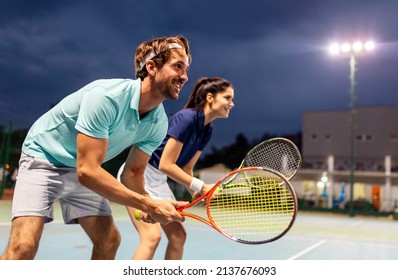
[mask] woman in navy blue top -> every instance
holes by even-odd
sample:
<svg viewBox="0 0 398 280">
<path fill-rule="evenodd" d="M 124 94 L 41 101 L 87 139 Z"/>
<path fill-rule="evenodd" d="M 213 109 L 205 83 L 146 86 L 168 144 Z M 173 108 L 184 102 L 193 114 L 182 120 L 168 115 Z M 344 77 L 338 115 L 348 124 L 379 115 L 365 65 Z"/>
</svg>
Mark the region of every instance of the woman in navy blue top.
<svg viewBox="0 0 398 280">
<path fill-rule="evenodd" d="M 152 198 L 162 200 L 175 200 L 174 195 L 167 182 L 168 177 L 186 187 L 192 196 L 201 195 L 213 187 L 193 176 L 193 169 L 204 148 L 211 138 L 213 129 L 212 122 L 219 118 L 228 118 L 230 111 L 233 107 L 234 90 L 230 82 L 221 78 L 215 77 L 213 78 L 202 78 L 198 80 L 185 107 L 170 118 L 168 132 L 163 142 L 151 157 L 145 172 L 145 190 Z M 152 259 L 161 238 L 162 228 L 168 239 L 168 244 L 165 255 L 165 259 L 182 259 L 186 233 L 184 226 L 181 222 L 173 222 L 166 225 L 153 224 L 135 220 L 135 209 L 128 208 L 131 219 L 140 236 L 140 244 L 131 259 Z"/>
</svg>

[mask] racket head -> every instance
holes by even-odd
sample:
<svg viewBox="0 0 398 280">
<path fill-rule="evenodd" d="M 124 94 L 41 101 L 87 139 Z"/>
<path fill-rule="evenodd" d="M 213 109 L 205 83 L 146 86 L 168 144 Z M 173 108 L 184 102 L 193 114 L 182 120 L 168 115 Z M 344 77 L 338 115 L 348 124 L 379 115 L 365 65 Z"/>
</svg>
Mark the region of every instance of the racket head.
<svg viewBox="0 0 398 280">
<path fill-rule="evenodd" d="M 302 160 L 300 152 L 296 145 L 290 140 L 281 137 L 277 137 L 264 141 L 257 145 L 249 151 L 243 160 L 240 167 L 244 167 L 257 166 L 269 168 L 274 170 L 280 173 L 289 180 L 291 180 L 301 167 Z"/>
<path fill-rule="evenodd" d="M 247 244 L 261 244 L 271 242 L 280 238 L 287 233 L 294 223 L 297 212 L 297 200 L 295 192 L 289 181 L 283 175 L 276 171 L 263 167 L 244 167 L 230 173 L 219 181 L 210 191 L 206 199 L 206 208 L 209 224 L 225 236 L 234 241 Z"/>
</svg>

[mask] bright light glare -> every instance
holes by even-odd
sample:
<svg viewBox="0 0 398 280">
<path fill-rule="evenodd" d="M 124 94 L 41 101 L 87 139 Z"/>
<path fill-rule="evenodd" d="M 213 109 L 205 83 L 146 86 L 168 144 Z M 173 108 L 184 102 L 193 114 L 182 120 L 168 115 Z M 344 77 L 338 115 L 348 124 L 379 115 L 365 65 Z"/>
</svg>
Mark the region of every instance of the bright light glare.
<svg viewBox="0 0 398 280">
<path fill-rule="evenodd" d="M 352 47 L 354 48 L 352 49 L 356 52 L 358 52 L 362 51 L 363 47 L 362 43 L 360 42 L 355 42 Z"/>
<path fill-rule="evenodd" d="M 328 180 L 327 173 L 325 172 L 322 173 L 321 181 L 324 183 L 326 183 Z"/>
<path fill-rule="evenodd" d="M 345 43 L 341 45 L 341 49 L 343 53 L 344 52 L 346 53 L 350 51 L 351 49 L 350 44 L 346 43 Z"/>
<path fill-rule="evenodd" d="M 366 51 L 367 52 L 371 52 L 375 48 L 375 44 L 374 42 L 369 40 L 370 41 L 365 42 L 357 41 L 352 43 L 350 42 L 346 42 L 342 44 L 336 43 L 331 44 L 329 47 L 329 52 L 333 55 L 344 55 L 342 56 L 353 55 L 357 56 L 364 55 Z"/>
<path fill-rule="evenodd" d="M 338 44 L 334 43 L 335 44 L 330 45 L 329 50 L 331 54 L 336 55 L 340 52 L 340 48 Z"/>
<path fill-rule="evenodd" d="M 365 49 L 369 51 L 373 50 L 374 48 L 374 42 L 372 41 L 367 41 L 365 44 Z"/>
</svg>

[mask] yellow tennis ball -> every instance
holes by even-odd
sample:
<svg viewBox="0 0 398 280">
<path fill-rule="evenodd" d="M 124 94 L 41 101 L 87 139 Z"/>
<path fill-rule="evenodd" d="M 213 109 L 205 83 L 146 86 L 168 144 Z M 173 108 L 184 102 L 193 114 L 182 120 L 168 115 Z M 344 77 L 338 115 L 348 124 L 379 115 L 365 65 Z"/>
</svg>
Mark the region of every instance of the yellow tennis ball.
<svg viewBox="0 0 398 280">
<path fill-rule="evenodd" d="M 137 209 L 135 211 L 135 219 L 138 221 L 142 220 L 141 219 L 141 211 Z"/>
</svg>

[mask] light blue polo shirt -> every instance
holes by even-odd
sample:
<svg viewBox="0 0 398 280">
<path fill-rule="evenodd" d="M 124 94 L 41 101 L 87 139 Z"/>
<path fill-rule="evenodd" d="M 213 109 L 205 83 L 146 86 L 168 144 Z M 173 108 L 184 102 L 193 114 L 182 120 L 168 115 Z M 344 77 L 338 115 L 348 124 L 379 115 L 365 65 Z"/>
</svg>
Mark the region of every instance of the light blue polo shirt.
<svg viewBox="0 0 398 280">
<path fill-rule="evenodd" d="M 168 120 L 162 103 L 149 112 L 144 118 L 140 119 L 138 112 L 138 106 L 140 98 L 141 81 L 128 79 L 106 79 L 95 81 L 66 97 L 60 102 L 36 121 L 29 131 L 22 147 L 22 151 L 26 154 L 34 157 L 46 159 L 57 166 L 76 167 L 77 151 L 76 139 L 78 131 L 92 137 L 108 139 L 108 147 L 104 162 L 113 158 L 135 143 L 143 151 L 150 156 L 161 143 L 167 134 Z"/>
</svg>

